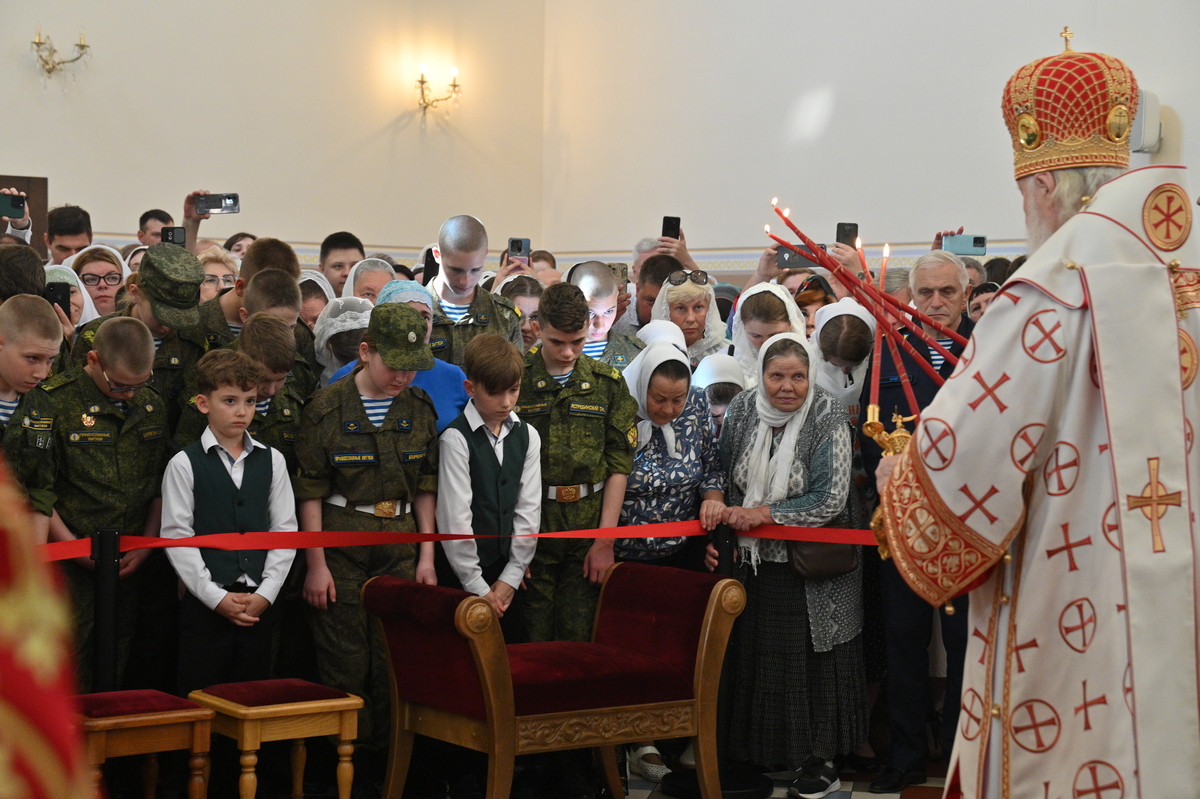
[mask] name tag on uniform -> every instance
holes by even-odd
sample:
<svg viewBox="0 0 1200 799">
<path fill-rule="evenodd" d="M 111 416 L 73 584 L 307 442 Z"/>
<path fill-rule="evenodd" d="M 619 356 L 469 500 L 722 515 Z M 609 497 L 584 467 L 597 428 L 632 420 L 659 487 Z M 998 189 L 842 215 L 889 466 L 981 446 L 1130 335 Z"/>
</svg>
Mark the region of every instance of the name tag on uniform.
<svg viewBox="0 0 1200 799">
<path fill-rule="evenodd" d="M 285 430 L 286 431 L 282 431 L 282 439 L 285 441 L 290 442 L 294 441 L 297 437 L 297 432 Z"/>
<path fill-rule="evenodd" d="M 147 441 L 162 438 L 165 434 L 165 426 L 157 425 L 159 426 L 154 426 L 148 427 L 141 431 L 141 437 L 143 441 Z"/>
<path fill-rule="evenodd" d="M 443 337 L 443 338 L 433 339 L 430 342 L 430 348 L 435 351 L 447 348 L 448 340 Z"/>
<path fill-rule="evenodd" d="M 531 403 L 522 405 L 518 405 L 515 409 L 516 413 L 521 414 L 537 414 L 549 412 L 550 402 L 539 402 L 537 403 Z"/>
<path fill-rule="evenodd" d="M 374 465 L 377 461 L 375 453 L 341 453 L 330 456 L 334 465 Z"/>
<path fill-rule="evenodd" d="M 414 451 L 404 453 L 402 458 L 404 462 L 408 462 L 417 461 L 425 458 L 428 452 L 427 448 L 426 450 Z"/>
<path fill-rule="evenodd" d="M 602 417 L 606 415 L 607 410 L 606 405 L 602 404 L 579 402 L 571 402 L 569 408 L 569 413 L 575 415 L 580 415 L 597 416 Z"/>
<path fill-rule="evenodd" d="M 113 444 L 113 433 L 110 431 L 79 431 L 69 433 L 68 438 L 69 442 L 75 444 Z"/>
<path fill-rule="evenodd" d="M 27 416 L 22 419 L 22 426 L 27 429 L 34 431 L 47 432 L 53 430 L 53 418 L 44 419 L 32 418 Z"/>
</svg>

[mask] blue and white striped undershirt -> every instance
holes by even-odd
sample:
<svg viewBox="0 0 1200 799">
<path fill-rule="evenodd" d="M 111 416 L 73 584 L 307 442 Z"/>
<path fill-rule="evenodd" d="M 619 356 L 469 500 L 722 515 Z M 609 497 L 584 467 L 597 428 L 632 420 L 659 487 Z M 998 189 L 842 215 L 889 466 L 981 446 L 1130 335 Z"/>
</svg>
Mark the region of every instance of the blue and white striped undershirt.
<svg viewBox="0 0 1200 799">
<path fill-rule="evenodd" d="M 231 332 L 235 337 L 240 335 L 244 325 L 227 323 L 229 328 Z"/>
<path fill-rule="evenodd" d="M 935 370 L 940 370 L 945 361 L 944 356 L 938 351 L 932 347 L 930 348 L 931 356 L 931 362 Z M 938 338 L 937 343 L 948 350 L 953 342 L 950 338 L 942 339 Z"/>
<path fill-rule="evenodd" d="M 256 402 L 256 414 L 265 416 L 268 412 L 273 398 L 269 397 L 267 398 Z"/>
<path fill-rule="evenodd" d="M 607 346 L 607 339 L 595 342 L 585 342 L 583 349 L 583 354 L 589 357 L 598 359 L 602 356 Z"/>
<path fill-rule="evenodd" d="M 122 413 L 126 413 L 128 410 L 128 402 L 124 400 L 110 399 L 113 405 L 117 407 Z"/>
<path fill-rule="evenodd" d="M 155 350 L 157 351 L 160 347 L 164 340 L 164 337 L 160 337 L 154 336 L 153 339 Z"/>
<path fill-rule="evenodd" d="M 573 372 L 573 370 L 561 375 L 551 375 L 560 385 L 565 385 L 567 381 L 570 377 Z"/>
<path fill-rule="evenodd" d="M 383 399 L 373 399 L 360 395 L 365 411 L 369 419 L 377 429 L 382 425 L 394 399 L 391 397 Z"/>
<path fill-rule="evenodd" d="M 11 401 L 0 400 L 0 426 L 6 426 L 9 422 L 19 403 L 20 397 L 15 400 Z"/>
<path fill-rule="evenodd" d="M 442 301 L 441 304 L 443 312 L 455 323 L 459 322 L 467 315 L 470 305 L 457 305 Z"/>
</svg>

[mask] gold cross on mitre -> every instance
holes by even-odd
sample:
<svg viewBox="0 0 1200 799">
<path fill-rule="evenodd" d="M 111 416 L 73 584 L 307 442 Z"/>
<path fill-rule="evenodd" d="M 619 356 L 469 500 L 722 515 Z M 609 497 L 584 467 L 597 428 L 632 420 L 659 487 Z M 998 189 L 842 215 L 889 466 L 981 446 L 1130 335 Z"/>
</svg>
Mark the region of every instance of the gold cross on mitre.
<svg viewBox="0 0 1200 799">
<path fill-rule="evenodd" d="M 1165 515 L 1169 506 L 1181 507 L 1181 492 L 1166 493 L 1166 488 L 1158 479 L 1160 458 L 1148 458 L 1150 480 L 1140 495 L 1127 495 L 1130 510 L 1141 509 L 1146 518 L 1150 520 L 1152 529 L 1153 551 L 1157 553 L 1165 551 L 1159 520 Z"/>
<path fill-rule="evenodd" d="M 1075 34 L 1071 33 L 1068 26 L 1064 26 L 1063 32 L 1059 35 L 1065 40 L 1065 47 L 1064 52 L 1073 52 L 1071 45 L 1071 40 Z"/>
</svg>

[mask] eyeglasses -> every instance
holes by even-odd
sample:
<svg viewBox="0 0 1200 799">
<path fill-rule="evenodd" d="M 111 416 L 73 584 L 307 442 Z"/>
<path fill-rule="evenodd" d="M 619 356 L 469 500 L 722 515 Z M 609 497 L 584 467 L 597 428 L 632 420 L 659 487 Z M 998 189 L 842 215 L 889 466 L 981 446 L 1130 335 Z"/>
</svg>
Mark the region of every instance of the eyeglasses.
<svg viewBox="0 0 1200 799">
<path fill-rule="evenodd" d="M 205 274 L 202 284 L 210 287 L 214 286 L 233 287 L 236 281 L 236 277 L 229 274 L 219 276 L 215 274 Z"/>
<path fill-rule="evenodd" d="M 93 274 L 81 275 L 79 277 L 80 281 L 85 285 L 91 287 L 97 286 L 102 281 L 109 286 L 118 286 L 122 281 L 122 274 L 113 272 L 102 276 Z"/>
<path fill-rule="evenodd" d="M 153 371 L 151 371 L 147 380 L 135 385 L 126 385 L 112 382 L 108 377 L 105 370 L 102 368 L 102 374 L 108 386 L 111 393 L 135 393 L 149 385 L 153 378 Z"/>
<path fill-rule="evenodd" d="M 702 270 L 687 271 L 683 270 L 676 270 L 668 275 L 666 280 L 670 285 L 677 286 L 681 286 L 689 280 L 697 285 L 704 286 L 708 285 L 708 276 L 706 272 Z"/>
</svg>

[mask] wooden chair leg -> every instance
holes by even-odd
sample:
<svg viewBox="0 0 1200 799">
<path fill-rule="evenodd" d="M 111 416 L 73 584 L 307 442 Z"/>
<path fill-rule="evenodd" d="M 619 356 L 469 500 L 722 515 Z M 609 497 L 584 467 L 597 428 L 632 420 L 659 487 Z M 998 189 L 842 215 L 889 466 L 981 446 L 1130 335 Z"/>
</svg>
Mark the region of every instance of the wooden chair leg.
<svg viewBox="0 0 1200 799">
<path fill-rule="evenodd" d="M 242 771 L 239 780 L 239 793 L 240 799 L 254 799 L 257 787 L 257 779 L 255 771 L 258 758 L 255 750 L 245 750 L 241 753 L 240 760 Z"/>
<path fill-rule="evenodd" d="M 102 799 L 107 795 L 103 789 L 103 777 L 102 764 L 95 764 L 92 768 L 93 795 L 94 799 Z"/>
<path fill-rule="evenodd" d="M 717 757 L 715 729 L 707 729 L 702 731 L 692 739 L 696 764 L 696 771 L 702 799 L 721 799 L 722 795 Z"/>
<path fill-rule="evenodd" d="M 155 799 L 156 791 L 159 775 L 159 762 L 156 753 L 149 753 L 144 756 L 141 769 L 142 785 L 142 790 L 144 799 Z"/>
<path fill-rule="evenodd" d="M 339 761 L 336 770 L 336 777 L 339 799 L 350 799 L 354 773 L 352 758 L 354 747 L 353 742 L 342 739 L 339 743 L 337 750 Z"/>
<path fill-rule="evenodd" d="M 189 760 L 189 766 L 190 772 L 187 789 L 188 799 L 204 799 L 207 795 L 208 774 L 210 762 L 208 752 L 193 752 Z"/>
<path fill-rule="evenodd" d="M 401 799 L 403 794 L 415 739 L 415 735 L 404 728 L 402 719 L 398 721 L 394 714 L 393 721 L 390 752 L 383 799 Z"/>
<path fill-rule="evenodd" d="M 303 787 L 306 764 L 306 743 L 304 738 L 298 738 L 293 741 L 291 753 L 292 793 L 292 799 L 304 799 L 304 792 Z"/>
<path fill-rule="evenodd" d="M 488 760 L 487 781 L 485 791 L 485 799 L 509 799 L 512 787 L 515 764 L 514 758 L 511 753 L 507 754 L 494 751 L 488 752 Z"/>
<path fill-rule="evenodd" d="M 618 755 L 621 747 L 615 746 L 600 746 L 598 750 L 605 781 L 611 796 L 620 799 L 626 795 L 621 779 L 618 763 Z"/>
</svg>

